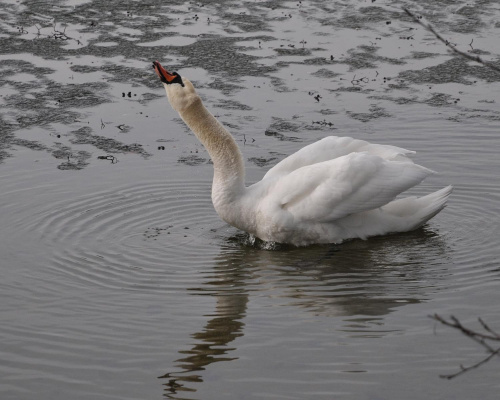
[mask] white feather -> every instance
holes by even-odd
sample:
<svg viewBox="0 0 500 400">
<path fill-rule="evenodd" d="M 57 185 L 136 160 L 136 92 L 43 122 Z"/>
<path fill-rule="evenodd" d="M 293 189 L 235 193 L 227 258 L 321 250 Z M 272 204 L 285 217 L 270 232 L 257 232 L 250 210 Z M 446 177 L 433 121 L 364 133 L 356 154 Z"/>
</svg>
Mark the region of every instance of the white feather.
<svg viewBox="0 0 500 400">
<path fill-rule="evenodd" d="M 285 159 L 269 170 L 262 180 L 249 187 L 244 186 L 245 173 L 243 159 L 236 143 L 229 133 L 204 106 L 190 81 L 182 77 L 184 84 L 164 84 L 170 102 L 208 151 L 214 164 L 214 177 L 212 191 L 212 198 L 216 211 L 223 220 L 264 240 L 299 245 L 318 243 L 339 243 L 346 239 L 366 237 L 416 229 L 443 209 L 452 190 L 451 186 L 421 198 L 412 197 L 395 200 L 398 195 L 417 184 L 434 172 L 412 162 L 407 156 L 413 152 L 394 146 L 375 144 L 347 137 L 328 137 L 305 147 Z"/>
</svg>

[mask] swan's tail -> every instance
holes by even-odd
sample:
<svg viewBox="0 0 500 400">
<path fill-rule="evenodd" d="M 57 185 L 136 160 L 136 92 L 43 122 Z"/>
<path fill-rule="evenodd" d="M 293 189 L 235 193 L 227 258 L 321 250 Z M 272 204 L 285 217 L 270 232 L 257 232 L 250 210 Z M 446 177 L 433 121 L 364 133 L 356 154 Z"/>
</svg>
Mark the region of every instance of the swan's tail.
<svg viewBox="0 0 500 400">
<path fill-rule="evenodd" d="M 394 201 L 381 208 L 382 210 L 397 220 L 400 219 L 400 223 L 406 224 L 406 227 L 401 226 L 402 230 L 410 231 L 416 229 L 424 224 L 442 210 L 446 205 L 446 203 L 453 189 L 453 186 L 448 186 L 442 189 L 425 196 L 419 198 L 413 197 L 405 198 Z"/>
<path fill-rule="evenodd" d="M 414 230 L 421 226 L 441 211 L 446 205 L 447 200 L 452 191 L 452 186 L 449 186 L 425 196 L 419 198 L 415 197 L 409 197 L 395 200 L 380 208 L 362 213 L 351 215 L 337 222 L 347 233 L 343 236 L 366 238 L 371 236 L 380 235 L 397 232 L 405 232 Z"/>
</svg>

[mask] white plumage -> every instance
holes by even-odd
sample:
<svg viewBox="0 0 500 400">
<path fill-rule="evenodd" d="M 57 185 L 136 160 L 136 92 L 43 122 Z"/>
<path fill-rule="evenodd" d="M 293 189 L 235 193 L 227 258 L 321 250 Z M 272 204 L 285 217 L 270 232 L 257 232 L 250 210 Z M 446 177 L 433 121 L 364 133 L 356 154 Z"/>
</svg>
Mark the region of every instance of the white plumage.
<svg viewBox="0 0 500 400">
<path fill-rule="evenodd" d="M 214 178 L 212 190 L 212 198 L 216 211 L 224 221 L 265 241 L 293 244 L 299 246 L 317 243 L 339 243 L 346 239 L 361 238 L 389 233 L 410 231 L 419 227 L 443 209 L 452 190 L 451 185 L 421 198 L 411 197 L 395 200 L 396 196 L 419 183 L 434 172 L 412 162 L 407 156 L 413 152 L 395 146 L 374 144 L 348 137 L 327 137 L 302 149 L 286 158 L 268 171 L 262 180 L 248 187 L 244 185 L 245 175 L 243 159 L 236 143 L 229 133 L 203 105 L 191 82 L 175 73 L 171 74 L 155 61 L 154 68 L 164 84 L 170 103 L 203 144 L 211 156 L 214 166 Z"/>
</svg>

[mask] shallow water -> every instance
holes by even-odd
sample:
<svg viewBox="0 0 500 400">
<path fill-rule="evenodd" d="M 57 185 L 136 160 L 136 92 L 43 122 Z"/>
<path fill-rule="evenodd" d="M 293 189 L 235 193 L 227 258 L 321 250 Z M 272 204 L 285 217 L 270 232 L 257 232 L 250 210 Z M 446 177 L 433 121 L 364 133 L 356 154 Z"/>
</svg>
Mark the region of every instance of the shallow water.
<svg viewBox="0 0 500 400">
<path fill-rule="evenodd" d="M 498 219 L 500 210 L 499 73 L 450 53 L 434 36 L 410 20 L 395 1 L 273 1 L 171 2 L 7 1 L 0 5 L 0 346 L 0 399 L 132 399 L 147 398 L 198 399 L 423 399 L 496 399 L 498 395 L 498 358 L 451 381 L 439 378 L 486 356 L 480 347 L 456 331 L 434 323 L 428 314 L 455 315 L 465 324 L 478 329 L 477 316 L 500 330 Z M 448 207 L 419 231 L 330 246 L 264 248 L 250 243 L 247 236 L 219 220 L 209 200 L 212 166 L 205 151 L 170 108 L 150 63 L 155 59 L 189 77 L 213 113 L 233 132 L 246 158 L 248 182 L 254 182 L 283 157 L 327 135 L 344 135 L 416 150 L 415 161 L 439 172 L 411 192 L 422 195 L 452 183 L 456 187 Z M 424 1 L 403 3 L 430 22 L 459 48 L 498 64 L 499 5 L 493 1 Z"/>
</svg>

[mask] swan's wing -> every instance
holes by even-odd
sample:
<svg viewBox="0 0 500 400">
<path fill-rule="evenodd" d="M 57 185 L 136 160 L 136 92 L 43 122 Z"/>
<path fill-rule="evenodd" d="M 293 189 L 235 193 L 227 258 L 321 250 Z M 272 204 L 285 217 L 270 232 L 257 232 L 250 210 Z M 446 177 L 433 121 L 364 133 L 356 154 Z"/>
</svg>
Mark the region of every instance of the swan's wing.
<svg viewBox="0 0 500 400">
<path fill-rule="evenodd" d="M 365 153 L 352 153 L 346 156 L 300 168 L 285 176 L 277 179 L 268 191 L 268 205 L 277 206 L 293 215 L 297 222 L 302 221 L 329 222 L 356 213 L 381 207 L 394 199 L 397 195 L 421 182 L 424 178 L 433 173 L 431 170 L 409 162 L 389 161 L 377 156 Z"/>
<path fill-rule="evenodd" d="M 384 159 L 411 162 L 413 162 L 405 155 L 415 153 L 405 149 L 390 145 L 372 144 L 363 140 L 354 139 L 349 137 L 344 137 L 330 136 L 304 147 L 295 153 L 284 159 L 268 171 L 263 179 L 287 175 L 293 171 L 305 166 L 334 159 L 354 152 L 366 152 L 370 154 L 376 155 Z"/>
</svg>

